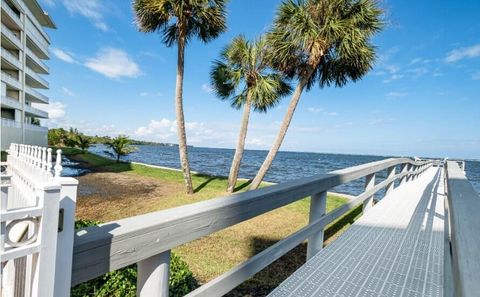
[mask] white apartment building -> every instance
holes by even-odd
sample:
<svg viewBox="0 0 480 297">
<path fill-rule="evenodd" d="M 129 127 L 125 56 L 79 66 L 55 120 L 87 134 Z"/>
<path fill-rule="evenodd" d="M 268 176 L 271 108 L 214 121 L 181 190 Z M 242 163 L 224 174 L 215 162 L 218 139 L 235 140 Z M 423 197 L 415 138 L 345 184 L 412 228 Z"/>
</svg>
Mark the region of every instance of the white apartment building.
<svg viewBox="0 0 480 297">
<path fill-rule="evenodd" d="M 49 100 L 41 91 L 49 88 L 49 84 L 44 77 L 50 72 L 44 61 L 50 58 L 48 50 L 50 42 L 49 37 L 43 28 L 50 28 L 55 29 L 55 25 L 50 17 L 40 6 L 36 0 L 1 0 L 1 6 L 1 124 L 0 128 L 1 138 L 1 150 L 8 148 L 11 142 L 46 146 L 48 129 L 40 125 L 40 119 L 48 119 L 48 113 L 32 106 L 32 103 L 48 104 Z"/>
</svg>

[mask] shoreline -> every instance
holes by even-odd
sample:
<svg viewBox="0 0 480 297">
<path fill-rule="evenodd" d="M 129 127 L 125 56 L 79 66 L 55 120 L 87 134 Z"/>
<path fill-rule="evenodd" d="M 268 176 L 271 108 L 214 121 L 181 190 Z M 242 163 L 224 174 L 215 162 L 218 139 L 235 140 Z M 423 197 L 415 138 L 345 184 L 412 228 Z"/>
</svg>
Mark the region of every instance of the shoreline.
<svg viewBox="0 0 480 297">
<path fill-rule="evenodd" d="M 169 167 L 150 164 L 146 163 L 132 161 L 130 162 L 125 162 L 127 163 L 139 165 L 148 167 L 174 171 L 181 172 L 181 169 Z M 333 195 L 344 198 L 349 199 L 350 201 L 356 198 L 355 196 L 349 194 L 336 192 L 329 191 L 326 193 Z M 213 175 L 205 173 L 195 171 L 191 171 L 192 174 L 202 175 L 206 176 L 222 178 L 228 178 L 228 176 Z M 268 184 L 269 185 L 273 185 L 278 184 L 273 182 L 263 181 L 262 183 Z M 249 181 L 249 179 L 243 178 L 238 178 L 239 181 Z"/>
</svg>

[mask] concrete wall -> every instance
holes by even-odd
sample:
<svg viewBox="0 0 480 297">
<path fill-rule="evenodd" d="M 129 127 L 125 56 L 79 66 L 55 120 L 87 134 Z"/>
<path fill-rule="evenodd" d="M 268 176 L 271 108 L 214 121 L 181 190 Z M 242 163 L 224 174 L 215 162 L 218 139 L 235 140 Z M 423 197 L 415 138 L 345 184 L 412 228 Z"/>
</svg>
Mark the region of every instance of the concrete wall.
<svg viewBox="0 0 480 297">
<path fill-rule="evenodd" d="M 8 127 L 1 126 L 1 134 L 1 149 L 2 151 L 7 150 L 11 142 L 18 143 L 22 143 L 22 129 L 20 128 Z"/>
<path fill-rule="evenodd" d="M 2 126 L 0 131 L 1 137 L 1 151 L 8 149 L 11 143 L 22 143 L 22 133 L 21 128 L 6 127 Z M 35 145 L 40 146 L 47 146 L 47 131 L 39 131 L 25 129 L 25 144 Z"/>
</svg>

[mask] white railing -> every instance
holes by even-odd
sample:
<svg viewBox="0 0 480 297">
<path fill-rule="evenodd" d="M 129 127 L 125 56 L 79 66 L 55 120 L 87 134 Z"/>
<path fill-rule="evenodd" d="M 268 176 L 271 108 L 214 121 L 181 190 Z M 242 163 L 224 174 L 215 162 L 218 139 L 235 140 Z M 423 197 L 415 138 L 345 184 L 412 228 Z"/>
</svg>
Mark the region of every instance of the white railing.
<svg viewBox="0 0 480 297">
<path fill-rule="evenodd" d="M 35 89 L 29 86 L 26 86 L 25 89 L 27 94 L 35 98 L 40 101 L 45 102 L 43 103 L 48 103 L 49 101 L 48 97 L 35 90 Z"/>
<path fill-rule="evenodd" d="M 21 89 L 22 88 L 21 81 L 17 78 L 3 71 L 1 71 L 1 80 L 13 87 L 19 89 Z"/>
<path fill-rule="evenodd" d="M 38 82 L 41 86 L 45 88 L 49 88 L 49 84 L 46 80 L 33 70 L 28 67 L 28 66 L 24 69 L 26 69 L 26 74 L 30 76 L 33 79 Z"/>
<path fill-rule="evenodd" d="M 17 67 L 17 69 L 22 69 L 21 56 L 16 56 L 9 52 L 9 51 L 2 47 L 1 50 L 1 54 L 2 58 L 5 58 L 8 62 Z"/>
<path fill-rule="evenodd" d="M 1 26 L 1 32 L 13 43 L 17 46 L 18 50 L 22 48 L 20 37 L 16 35 L 7 27 L 2 23 Z"/>
<path fill-rule="evenodd" d="M 41 110 L 37 108 L 33 107 L 30 105 L 25 105 L 25 112 L 32 114 L 36 116 L 44 118 L 48 118 L 48 112 Z"/>
<path fill-rule="evenodd" d="M 27 36 L 32 42 L 35 46 L 44 56 L 44 57 L 48 57 L 48 44 L 45 43 L 38 34 L 39 33 L 34 32 L 30 29 L 26 28 L 28 29 L 25 31 Z"/>
<path fill-rule="evenodd" d="M 26 123 L 25 125 L 25 129 L 34 131 L 47 132 L 48 132 L 48 127 L 46 127 L 38 125 L 30 124 Z"/>
<path fill-rule="evenodd" d="M 26 50 L 27 57 L 28 57 L 36 64 L 41 68 L 42 68 L 45 73 L 49 73 L 49 67 L 34 53 L 31 49 L 27 47 Z"/>
<path fill-rule="evenodd" d="M 0 256 L 2 271 L 1 276 L 1 287 L 2 297 L 21 296 L 22 292 L 27 292 L 26 296 L 40 297 L 47 296 L 69 296 L 69 291 L 64 288 L 65 278 L 70 279 L 71 256 L 73 243 L 74 219 L 77 182 L 75 179 L 61 177 L 61 151 L 57 149 L 55 166 L 52 161 L 52 149 L 41 147 L 17 144 L 11 144 L 5 165 L 6 169 L 1 174 L 1 198 L 0 202 L 1 218 Z"/>
<path fill-rule="evenodd" d="M 7 96 L 2 96 L 1 99 L 1 104 L 3 104 L 9 107 L 17 109 L 21 109 L 21 104 L 19 100 L 14 99 Z"/>
<path fill-rule="evenodd" d="M 21 23 L 20 16 L 13 11 L 11 7 L 7 4 L 5 0 L 2 0 L 1 5 L 1 7 L 6 13 L 17 25 L 17 26 L 22 27 Z"/>
<path fill-rule="evenodd" d="M 98 226 L 86 228 L 77 232 L 74 245 L 72 285 L 78 284 L 113 270 L 137 263 L 138 270 L 137 289 L 137 296 L 168 296 L 168 288 L 170 253 L 171 249 L 302 199 L 311 195 L 309 224 L 304 227 L 192 292 L 187 296 L 222 296 L 269 265 L 306 240 L 308 240 L 307 259 L 313 256 L 322 249 L 325 227 L 358 206 L 363 204 L 363 212 L 368 211 L 373 205 L 374 195 L 385 187 L 387 195 L 393 190 L 397 179 L 401 185 L 415 179 L 433 165 L 431 161 L 416 161 L 406 158 L 393 158 L 275 185 L 269 187 L 174 208 L 102 224 Z M 326 213 L 326 192 L 332 188 L 365 177 L 365 191 L 346 204 Z M 376 174 L 386 170 L 386 179 L 376 183 Z"/>
<path fill-rule="evenodd" d="M 3 127 L 18 128 L 22 128 L 21 122 L 20 122 L 13 120 L 9 119 L 1 118 L 1 126 Z"/>
</svg>

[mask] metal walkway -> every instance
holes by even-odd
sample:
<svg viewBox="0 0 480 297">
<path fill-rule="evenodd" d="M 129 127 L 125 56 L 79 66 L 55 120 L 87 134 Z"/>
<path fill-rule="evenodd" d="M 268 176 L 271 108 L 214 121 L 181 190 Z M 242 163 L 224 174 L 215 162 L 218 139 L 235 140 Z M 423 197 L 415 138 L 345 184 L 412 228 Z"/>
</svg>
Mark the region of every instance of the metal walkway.
<svg viewBox="0 0 480 297">
<path fill-rule="evenodd" d="M 443 296 L 444 280 L 444 255 L 445 237 L 443 168 L 432 167 L 417 179 L 400 186 L 373 207 L 336 240 L 317 254 L 273 291 L 269 296 L 356 296 L 360 297 L 375 296 Z"/>
</svg>

